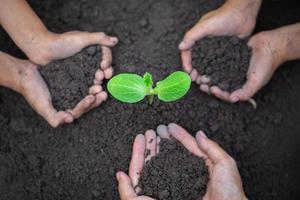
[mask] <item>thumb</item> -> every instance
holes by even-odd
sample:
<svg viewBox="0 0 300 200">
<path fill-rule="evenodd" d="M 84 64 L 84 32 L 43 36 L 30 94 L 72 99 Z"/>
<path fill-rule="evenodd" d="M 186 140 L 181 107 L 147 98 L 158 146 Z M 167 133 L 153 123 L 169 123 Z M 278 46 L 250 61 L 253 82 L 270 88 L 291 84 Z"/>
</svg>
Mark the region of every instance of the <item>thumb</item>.
<svg viewBox="0 0 300 200">
<path fill-rule="evenodd" d="M 115 46 L 118 42 L 118 38 L 116 37 L 109 36 L 102 32 L 94 32 L 92 33 L 88 33 L 89 35 L 90 40 L 91 44 L 95 44 L 97 43 L 101 45 L 108 46 L 106 47 L 111 47 Z"/>
<path fill-rule="evenodd" d="M 250 99 L 262 86 L 263 84 L 255 78 L 251 77 L 246 81 L 246 82 L 242 88 L 235 91 L 231 94 L 229 98 L 230 102 L 235 103 L 239 101 L 246 101 Z"/>
<path fill-rule="evenodd" d="M 203 21 L 200 20 L 195 26 L 186 33 L 182 41 L 179 45 L 179 49 L 182 51 L 191 49 L 195 42 L 203 38 L 208 35 L 209 35 L 206 28 L 205 27 L 205 20 Z"/>
<path fill-rule="evenodd" d="M 231 158 L 218 144 L 211 140 L 207 138 L 207 136 L 201 131 L 199 131 L 196 135 L 196 139 L 199 147 L 204 154 L 215 164 L 223 160 L 229 159 Z"/>
<path fill-rule="evenodd" d="M 118 183 L 118 188 L 121 200 L 130 199 L 137 197 L 137 196 L 132 185 L 132 183 L 128 175 L 127 175 L 123 172 L 118 172 L 116 175 L 116 176 Z"/>
</svg>

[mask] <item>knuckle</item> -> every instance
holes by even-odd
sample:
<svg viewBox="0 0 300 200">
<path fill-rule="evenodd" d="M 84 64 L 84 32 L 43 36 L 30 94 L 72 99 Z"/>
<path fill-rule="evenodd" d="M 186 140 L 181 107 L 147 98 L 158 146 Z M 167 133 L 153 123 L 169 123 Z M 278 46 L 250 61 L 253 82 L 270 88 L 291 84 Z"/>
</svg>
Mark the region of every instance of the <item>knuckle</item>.
<svg viewBox="0 0 300 200">
<path fill-rule="evenodd" d="M 98 34 L 101 41 L 105 40 L 107 37 L 105 33 L 103 32 L 99 32 Z"/>
</svg>

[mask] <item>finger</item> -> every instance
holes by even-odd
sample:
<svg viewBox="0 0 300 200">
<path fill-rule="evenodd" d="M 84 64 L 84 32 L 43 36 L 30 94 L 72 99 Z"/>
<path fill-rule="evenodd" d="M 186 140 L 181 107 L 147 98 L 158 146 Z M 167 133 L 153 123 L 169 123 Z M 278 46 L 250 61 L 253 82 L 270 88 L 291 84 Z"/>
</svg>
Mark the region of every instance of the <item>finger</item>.
<svg viewBox="0 0 300 200">
<path fill-rule="evenodd" d="M 212 86 L 210 89 L 211 94 L 220 99 L 224 101 L 230 102 L 228 101 L 230 101 L 230 94 L 228 92 L 224 91 L 222 91 L 219 87 L 215 86 Z"/>
<path fill-rule="evenodd" d="M 186 51 L 182 51 L 181 54 L 182 63 L 184 71 L 189 74 L 192 72 L 192 54 L 191 50 L 184 50 Z"/>
<path fill-rule="evenodd" d="M 50 117 L 50 114 L 49 116 L 45 118 L 51 126 L 55 128 L 62 124 L 67 123 L 72 123 L 74 119 L 73 118 L 71 114 L 70 116 L 70 113 L 62 111 L 56 112 L 55 108 L 54 115 L 53 113 Z"/>
<path fill-rule="evenodd" d="M 133 198 L 137 197 L 137 196 L 132 185 L 132 183 L 129 177 L 123 172 L 118 172 L 116 175 L 116 176 L 118 183 L 118 189 L 120 196 L 121 200 L 133 199 Z"/>
<path fill-rule="evenodd" d="M 254 94 L 264 85 L 259 81 L 254 78 L 250 77 L 249 78 L 246 82 L 242 88 L 235 91 L 229 96 L 230 102 L 235 103 L 239 101 L 246 101 L 250 99 L 250 98 L 254 96 Z"/>
<path fill-rule="evenodd" d="M 102 86 L 98 85 L 93 85 L 93 86 L 89 88 L 89 94 L 91 95 L 95 95 L 101 92 L 102 90 Z"/>
<path fill-rule="evenodd" d="M 157 146 L 156 139 L 156 135 L 155 131 L 151 130 L 147 130 L 145 134 L 146 142 L 146 156 L 145 161 L 149 161 L 150 159 L 156 155 L 156 144 Z"/>
<path fill-rule="evenodd" d="M 196 139 L 199 147 L 204 154 L 215 164 L 223 160 L 230 159 L 231 157 L 217 144 L 213 141 L 207 138 L 207 136 L 201 131 L 199 131 L 196 135 Z"/>
<path fill-rule="evenodd" d="M 198 76 L 198 71 L 196 69 L 192 69 L 191 73 L 190 74 L 191 79 L 192 81 L 196 81 L 196 80 Z"/>
<path fill-rule="evenodd" d="M 113 68 L 111 67 L 108 68 L 104 70 L 104 75 L 105 79 L 110 79 L 112 77 L 113 73 Z"/>
<path fill-rule="evenodd" d="M 204 92 L 208 94 L 210 94 L 210 89 L 209 85 L 205 84 L 201 84 L 199 88 L 202 92 Z"/>
<path fill-rule="evenodd" d="M 93 33 L 88 33 L 88 37 L 90 42 L 90 44 L 98 44 L 106 46 L 111 47 L 115 46 L 118 42 L 118 39 L 115 37 L 113 37 L 109 36 L 102 32 L 95 32 Z"/>
<path fill-rule="evenodd" d="M 112 60 L 112 53 L 110 49 L 110 48 L 103 46 L 102 49 L 102 61 L 100 65 L 101 69 L 104 69 L 102 70 L 106 69 L 111 66 Z"/>
<path fill-rule="evenodd" d="M 112 47 L 116 45 L 118 41 L 119 40 L 115 37 L 111 37 L 101 32 L 94 32 L 94 33 L 78 31 L 72 31 L 67 33 L 59 34 L 58 36 L 57 43 L 61 45 L 60 46 L 64 47 L 62 51 L 58 51 L 54 52 L 53 59 L 60 59 L 68 57 L 74 55 L 75 53 L 79 52 L 86 47 L 93 45 L 98 45 Z"/>
<path fill-rule="evenodd" d="M 207 75 L 204 75 L 200 76 L 200 82 L 203 84 L 209 84 L 211 80 L 210 79 Z"/>
<path fill-rule="evenodd" d="M 87 96 L 76 105 L 75 108 L 67 110 L 67 112 L 69 112 L 73 117 L 75 119 L 79 118 L 81 115 L 87 112 L 95 101 L 95 96 L 91 95 L 89 95 Z"/>
<path fill-rule="evenodd" d="M 208 35 L 207 29 L 205 27 L 205 21 L 201 21 L 201 19 L 195 26 L 186 33 L 184 37 L 182 42 L 180 43 L 179 48 L 182 51 L 191 49 L 195 42 L 203 38 Z"/>
<path fill-rule="evenodd" d="M 95 95 L 95 99 L 94 103 L 89 107 L 91 108 L 87 110 L 87 112 L 91 110 L 92 109 L 97 107 L 105 101 L 107 100 L 108 96 L 106 92 L 105 91 L 101 91 L 101 92 Z"/>
<path fill-rule="evenodd" d="M 143 167 L 145 160 L 146 142 L 145 138 L 142 134 L 138 134 L 140 135 L 137 135 L 134 141 L 131 161 L 129 167 L 129 177 L 131 178 L 134 189 L 138 184 L 138 183 Z"/>
<path fill-rule="evenodd" d="M 194 137 L 193 137 L 184 129 L 178 125 L 174 123 L 172 123 L 168 125 L 168 129 L 171 135 L 177 140 L 187 149 L 196 156 L 203 157 L 205 156 L 201 150 L 200 150 Z"/>
<path fill-rule="evenodd" d="M 69 113 L 64 111 L 57 111 L 53 106 L 51 101 L 47 101 L 43 102 L 45 100 L 41 99 L 40 100 L 39 102 L 41 107 L 39 108 L 38 108 L 33 105 L 33 106 L 42 117 L 54 128 L 55 128 L 62 124 L 67 123 L 72 123 L 74 120 L 73 116 Z M 28 102 L 30 103 L 29 99 Z M 41 109 L 43 107 L 42 111 Z M 43 106 L 41 105 L 45 105 Z"/>
<path fill-rule="evenodd" d="M 98 69 L 95 74 L 95 81 L 98 81 L 98 83 L 102 82 L 105 76 L 104 77 L 104 72 L 102 70 Z"/>
<path fill-rule="evenodd" d="M 160 150 L 160 145 L 161 139 L 158 135 L 157 137 L 156 142 L 156 156 L 158 154 Z"/>
<path fill-rule="evenodd" d="M 168 130 L 168 127 L 165 125 L 159 125 L 157 128 L 157 134 L 161 137 L 159 138 L 170 139 L 170 134 Z"/>
</svg>

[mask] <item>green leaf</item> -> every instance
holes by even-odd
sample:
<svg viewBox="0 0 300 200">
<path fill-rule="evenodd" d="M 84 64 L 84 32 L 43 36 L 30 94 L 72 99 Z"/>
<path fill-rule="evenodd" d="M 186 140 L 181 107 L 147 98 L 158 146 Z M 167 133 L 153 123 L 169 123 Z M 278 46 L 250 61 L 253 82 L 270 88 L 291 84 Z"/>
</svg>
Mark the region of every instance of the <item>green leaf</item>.
<svg viewBox="0 0 300 200">
<path fill-rule="evenodd" d="M 167 78 L 162 81 L 158 82 L 156 87 L 154 90 L 160 100 L 167 102 L 174 101 L 179 99 L 185 95 L 188 91 L 190 87 L 191 83 L 191 79 L 189 75 L 183 72 L 179 71 L 177 71 L 168 76 Z"/>
<path fill-rule="evenodd" d="M 149 93 L 152 88 L 153 84 L 152 75 L 150 73 L 146 72 L 143 77 L 145 86 L 147 87 L 147 93 Z"/>
<path fill-rule="evenodd" d="M 124 73 L 113 77 L 108 83 L 108 90 L 109 92 L 112 96 L 120 101 L 127 103 L 135 103 L 142 100 L 147 94 L 147 88 L 145 85 L 144 80 L 142 77 L 135 74 Z"/>
</svg>

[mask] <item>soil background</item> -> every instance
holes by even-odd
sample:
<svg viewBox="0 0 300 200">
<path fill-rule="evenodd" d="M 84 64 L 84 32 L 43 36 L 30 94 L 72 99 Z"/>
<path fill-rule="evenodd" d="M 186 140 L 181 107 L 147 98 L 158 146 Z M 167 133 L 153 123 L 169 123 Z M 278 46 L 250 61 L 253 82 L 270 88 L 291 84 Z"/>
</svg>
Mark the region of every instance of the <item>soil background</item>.
<svg viewBox="0 0 300 200">
<path fill-rule="evenodd" d="M 215 140 L 237 160 L 246 193 L 250 199 L 292 199 L 299 199 L 300 189 L 300 161 L 299 157 L 300 147 L 300 61 L 288 63 L 278 70 L 270 83 L 255 96 L 259 108 L 255 110 L 247 103 L 232 105 L 224 103 L 199 91 L 194 84 L 186 97 L 176 103 L 163 103 L 156 101 L 150 107 L 145 101 L 134 105 L 122 104 L 111 98 L 98 108 L 87 114 L 72 124 L 53 129 L 33 111 L 21 96 L 5 88 L 0 88 L 0 200 L 34 199 L 52 200 L 65 199 L 118 199 L 115 171 L 128 169 L 133 139 L 138 133 L 143 133 L 150 128 L 154 129 L 161 123 L 175 122 L 183 126 L 193 134 L 200 129 L 204 130 L 210 138 Z M 125 72 L 134 72 L 142 75 L 146 71 L 152 73 L 155 81 L 160 80 L 171 72 L 182 69 L 177 47 L 184 34 L 204 13 L 217 7 L 224 2 L 220 0 L 149 0 L 145 1 L 135 0 L 53 0 L 49 1 L 29 0 L 31 4 L 50 30 L 57 32 L 64 32 L 70 30 L 102 31 L 119 37 L 120 43 L 113 51 L 114 59 L 113 63 L 116 73 Z M 258 18 L 256 32 L 270 29 L 300 21 L 300 2 L 296 0 L 265 0 Z M 18 57 L 24 56 L 1 29 L 0 40 L 0 49 Z"/>
</svg>

